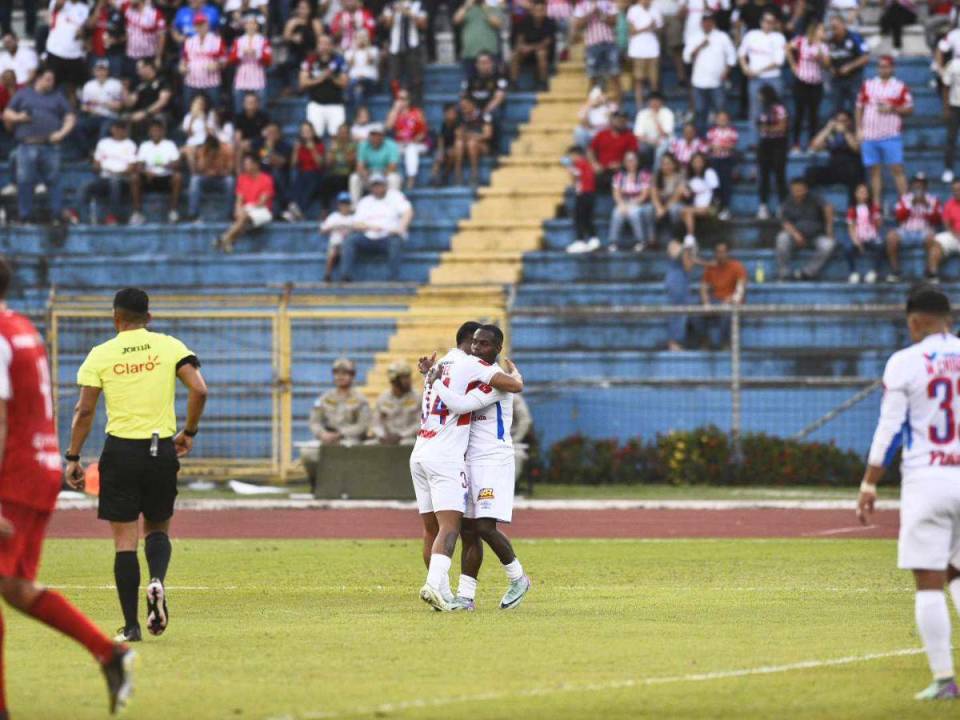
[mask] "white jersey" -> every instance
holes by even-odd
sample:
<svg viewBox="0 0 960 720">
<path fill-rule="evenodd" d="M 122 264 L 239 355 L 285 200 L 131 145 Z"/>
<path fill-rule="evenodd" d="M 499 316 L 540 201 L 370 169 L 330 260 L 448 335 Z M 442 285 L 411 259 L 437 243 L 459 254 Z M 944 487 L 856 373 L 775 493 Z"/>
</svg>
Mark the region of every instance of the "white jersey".
<svg viewBox="0 0 960 720">
<path fill-rule="evenodd" d="M 485 384 L 480 384 L 464 394 L 457 394 L 451 388 L 443 387 L 437 388 L 437 393 L 445 405 L 451 410 L 463 413 L 471 413 L 469 441 L 466 457 L 467 465 L 502 465 L 505 461 L 514 459 L 514 451 L 511 434 L 514 394 L 499 391 Z M 496 371 L 503 372 L 499 366 L 493 365 Z"/>
<path fill-rule="evenodd" d="M 934 467 L 949 475 L 960 474 L 960 372 L 960 339 L 950 334 L 936 334 L 894 354 L 887 363 L 883 377 L 884 390 L 879 423 L 869 452 L 869 464 L 877 466 L 889 466 L 898 450 L 902 449 L 902 472 L 904 476 Z"/>
<path fill-rule="evenodd" d="M 471 414 L 454 412 L 443 403 L 438 394 L 440 384 L 463 396 L 481 384 L 487 385 L 500 369 L 455 348 L 439 361 L 440 375 L 430 388 L 424 390 L 421 409 L 421 427 L 411 458 L 416 461 L 464 463 L 470 436 Z"/>
</svg>

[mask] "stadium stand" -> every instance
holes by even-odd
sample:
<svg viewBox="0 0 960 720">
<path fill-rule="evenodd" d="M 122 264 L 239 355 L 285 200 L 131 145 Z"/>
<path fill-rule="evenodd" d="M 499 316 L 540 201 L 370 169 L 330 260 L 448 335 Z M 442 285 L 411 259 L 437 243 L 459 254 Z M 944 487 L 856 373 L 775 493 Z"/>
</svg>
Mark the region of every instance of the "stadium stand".
<svg viewBox="0 0 960 720">
<path fill-rule="evenodd" d="M 197 308 L 206 296 L 231 299 L 235 308 L 294 283 L 293 299 L 330 312 L 320 321 L 295 320 L 293 413 L 296 439 L 305 439 L 305 419 L 318 387 L 326 387 L 331 360 L 347 352 L 355 361 L 368 398 L 385 388 L 387 365 L 449 344 L 449 328 L 466 315 L 511 322 L 510 347 L 530 386 L 529 399 L 538 430 L 547 444 L 574 432 L 625 437 L 710 423 L 729 428 L 731 352 L 690 348 L 684 353 L 666 352 L 666 318 L 629 312 L 631 308 L 664 305 L 665 242 L 641 252 L 567 253 L 575 239 L 573 189 L 561 160 L 571 142 L 589 86 L 582 43 L 576 41 L 557 56 L 548 90 L 538 90 L 532 67 L 525 67 L 497 113 L 494 152 L 480 160 L 481 173 L 473 185 L 432 182 L 436 138 L 420 164 L 414 189 L 405 191 L 416 212 L 402 255 L 399 284 L 387 283 L 383 259 L 361 257 L 354 285 L 323 284 L 329 239 L 316 233 L 322 208 L 316 203 L 302 209 L 305 220 L 279 222 L 284 207 L 274 207 L 275 222 L 242 236 L 231 255 L 212 248 L 211 241 L 225 230 L 234 199 L 208 194 L 197 222 L 168 223 L 166 194 L 146 194 L 143 225 L 53 227 L 48 222 L 17 224 L 15 196 L 4 194 L 0 249 L 16 262 L 15 306 L 41 312 L 53 288 L 58 297 L 97 296 L 124 284 L 138 284 L 162 295 L 192 296 Z M 825 317 L 799 311 L 791 316 L 744 314 L 739 362 L 754 376 L 792 380 L 813 376 L 835 380 L 832 386 L 749 387 L 743 394 L 744 428 L 791 435 L 879 376 L 883 356 L 905 339 L 888 316 L 869 314 Z M 903 283 L 850 285 L 839 247 L 817 282 L 777 283 L 774 239 L 780 225 L 776 219 L 758 219 L 757 158 L 747 141 L 753 130 L 740 114 L 743 97 L 735 75 L 725 99 L 740 140 L 728 221 L 710 217 L 695 233 L 705 258 L 717 241 L 730 241 L 749 272 L 748 306 L 858 306 L 899 304 L 906 282 L 924 275 L 924 250 L 916 245 L 903 249 Z M 906 27 L 894 74 L 910 88 L 915 108 L 903 131 L 906 174 L 925 173 L 932 193 L 945 202 L 950 188 L 940 180 L 947 137 L 939 88 L 931 87 L 930 52 L 919 24 Z M 296 92 L 297 59 L 312 49 L 281 38 L 283 24 L 269 5 L 274 62 L 267 74 L 265 110 L 291 146 L 308 114 L 306 98 Z M 269 382 L 275 378 L 261 328 L 254 324 L 217 332 L 210 376 L 223 384 Z M 255 457 L 270 440 L 272 396 L 246 393 L 239 384 L 219 417 L 224 429 L 205 443 L 203 452 L 226 453 L 238 436 L 227 429 L 228 416 L 247 418 L 242 435 Z M 429 131 L 438 137 L 446 103 L 456 102 L 470 67 L 447 58 L 424 67 L 423 108 Z M 72 371 L 93 330 L 80 322 L 58 336 L 61 426 L 71 399 Z M 67 207 L 76 208 L 78 189 L 95 176 L 91 162 L 72 146 L 65 146 L 61 177 Z M 676 119 L 675 137 L 690 114 L 687 89 L 666 56 L 661 58 L 660 89 Z M 814 436 L 858 448 L 862 440 L 852 429 L 877 409 L 875 395 Z M 858 24 L 873 51 L 864 78 L 872 77 L 891 40 L 879 36 L 880 7 L 867 6 Z M 391 84 L 381 80 L 363 100 L 374 122 L 384 122 L 393 103 Z M 430 3 L 427 24 L 443 54 L 450 42 L 446 20 L 457 10 Z M 846 236 L 847 190 L 839 185 L 815 190 L 836 209 L 834 235 Z M 183 319 L 175 330 L 187 343 L 210 344 L 210 326 Z M 821 154 L 790 152 L 785 174 L 790 179 L 825 160 Z M 593 211 L 598 237 L 606 239 L 613 200 L 598 193 Z M 888 175 L 880 202 L 888 230 L 898 196 Z M 629 73 L 623 75 L 621 108 L 632 122 L 637 112 Z M 547 12 L 561 27 L 569 24 L 570 3 L 551 0 Z M 105 33 L 130 19 L 113 17 L 109 3 L 96 6 L 106 17 Z M 182 146 L 181 109 L 168 117 L 171 134 Z M 0 164 L 0 186 L 16 181 L 9 157 Z M 175 26 L 180 2 L 156 3 Z M 955 262 L 944 264 L 942 281 L 953 284 L 960 272 Z M 374 30 L 375 44 L 389 48 L 389 30 Z M 518 23 L 528 3 L 518 1 L 508 6 Z M 792 119 L 794 108 L 789 81 L 782 98 Z M 821 126 L 833 114 L 829 99 L 820 110 Z M 694 271 L 690 302 L 696 303 L 699 271 Z M 796 33 L 796 18 L 786 18 L 787 35 Z M 184 191 L 179 216 L 188 216 Z M 680 240 L 686 232 L 678 227 L 669 234 Z M 121 61 L 114 74 L 131 72 Z M 367 6 L 377 15 L 383 2 Z"/>
</svg>

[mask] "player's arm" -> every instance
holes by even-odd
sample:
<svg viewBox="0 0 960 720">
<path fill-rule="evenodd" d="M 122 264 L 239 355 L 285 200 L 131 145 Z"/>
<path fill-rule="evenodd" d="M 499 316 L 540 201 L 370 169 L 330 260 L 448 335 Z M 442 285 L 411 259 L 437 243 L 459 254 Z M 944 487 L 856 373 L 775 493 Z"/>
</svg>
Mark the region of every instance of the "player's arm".
<svg viewBox="0 0 960 720">
<path fill-rule="evenodd" d="M 461 394 L 441 383 L 435 383 L 434 388 L 437 395 L 448 409 L 459 415 L 465 415 L 490 405 L 498 400 L 498 395 L 487 387 L 483 386 L 476 387 L 465 394 Z"/>
<path fill-rule="evenodd" d="M 197 364 L 187 362 L 177 369 L 177 377 L 188 388 L 187 415 L 184 427 L 174 438 L 174 444 L 179 458 L 191 452 L 194 437 L 199 429 L 199 423 L 204 410 L 208 394 L 208 389 Z"/>
<path fill-rule="evenodd" d="M 909 405 L 906 385 L 903 381 L 897 382 L 895 363 L 892 359 L 884 374 L 885 389 L 881 407 L 880 416 L 868 457 L 868 464 L 863 476 L 859 491 L 857 514 L 862 524 L 867 524 L 874 510 L 877 493 L 877 484 L 884 474 L 886 469 L 892 462 L 900 446 L 903 427 L 907 419 Z"/>
<path fill-rule="evenodd" d="M 79 458 L 84 444 L 92 428 L 96 412 L 96 408 L 101 392 L 101 388 L 83 385 L 80 389 L 80 395 L 74 410 L 71 426 L 71 432 L 70 441 L 66 456 Z M 73 489 L 82 490 L 84 486 L 84 471 L 79 459 L 68 461 L 65 470 L 66 481 Z"/>
</svg>

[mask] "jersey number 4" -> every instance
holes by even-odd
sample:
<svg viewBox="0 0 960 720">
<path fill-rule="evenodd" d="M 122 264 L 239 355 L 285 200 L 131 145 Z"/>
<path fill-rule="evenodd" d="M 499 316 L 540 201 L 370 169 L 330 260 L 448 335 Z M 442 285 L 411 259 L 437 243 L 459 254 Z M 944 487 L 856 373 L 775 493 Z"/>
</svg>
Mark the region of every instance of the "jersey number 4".
<svg viewBox="0 0 960 720">
<path fill-rule="evenodd" d="M 927 388 L 928 398 L 941 400 L 939 407 L 943 412 L 944 416 L 942 425 L 932 424 L 928 430 L 928 435 L 931 442 L 935 444 L 944 445 L 953 442 L 957 436 L 957 425 L 953 407 L 954 389 L 952 380 L 941 377 L 930 381 Z M 960 396 L 960 380 L 957 380 L 957 392 Z"/>
</svg>

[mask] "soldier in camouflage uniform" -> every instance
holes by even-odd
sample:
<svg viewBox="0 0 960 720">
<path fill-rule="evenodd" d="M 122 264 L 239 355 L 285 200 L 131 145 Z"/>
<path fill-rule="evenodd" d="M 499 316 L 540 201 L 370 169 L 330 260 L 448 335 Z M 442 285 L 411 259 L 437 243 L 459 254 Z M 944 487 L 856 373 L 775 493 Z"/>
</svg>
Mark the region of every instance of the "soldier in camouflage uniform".
<svg viewBox="0 0 960 720">
<path fill-rule="evenodd" d="M 394 362 L 388 367 L 387 374 L 391 387 L 380 395 L 375 404 L 373 434 L 379 444 L 388 445 L 413 445 L 420 428 L 420 408 L 421 398 L 420 394 L 412 390 L 411 368 L 403 362 Z"/>
<path fill-rule="evenodd" d="M 371 414 L 369 406 L 363 395 L 352 387 L 356 373 L 354 363 L 346 358 L 340 358 L 333 363 L 334 388 L 319 397 L 315 403 L 310 416 L 310 429 L 314 436 L 324 445 L 355 445 L 364 441 L 367 437 L 371 422 Z"/>
</svg>

